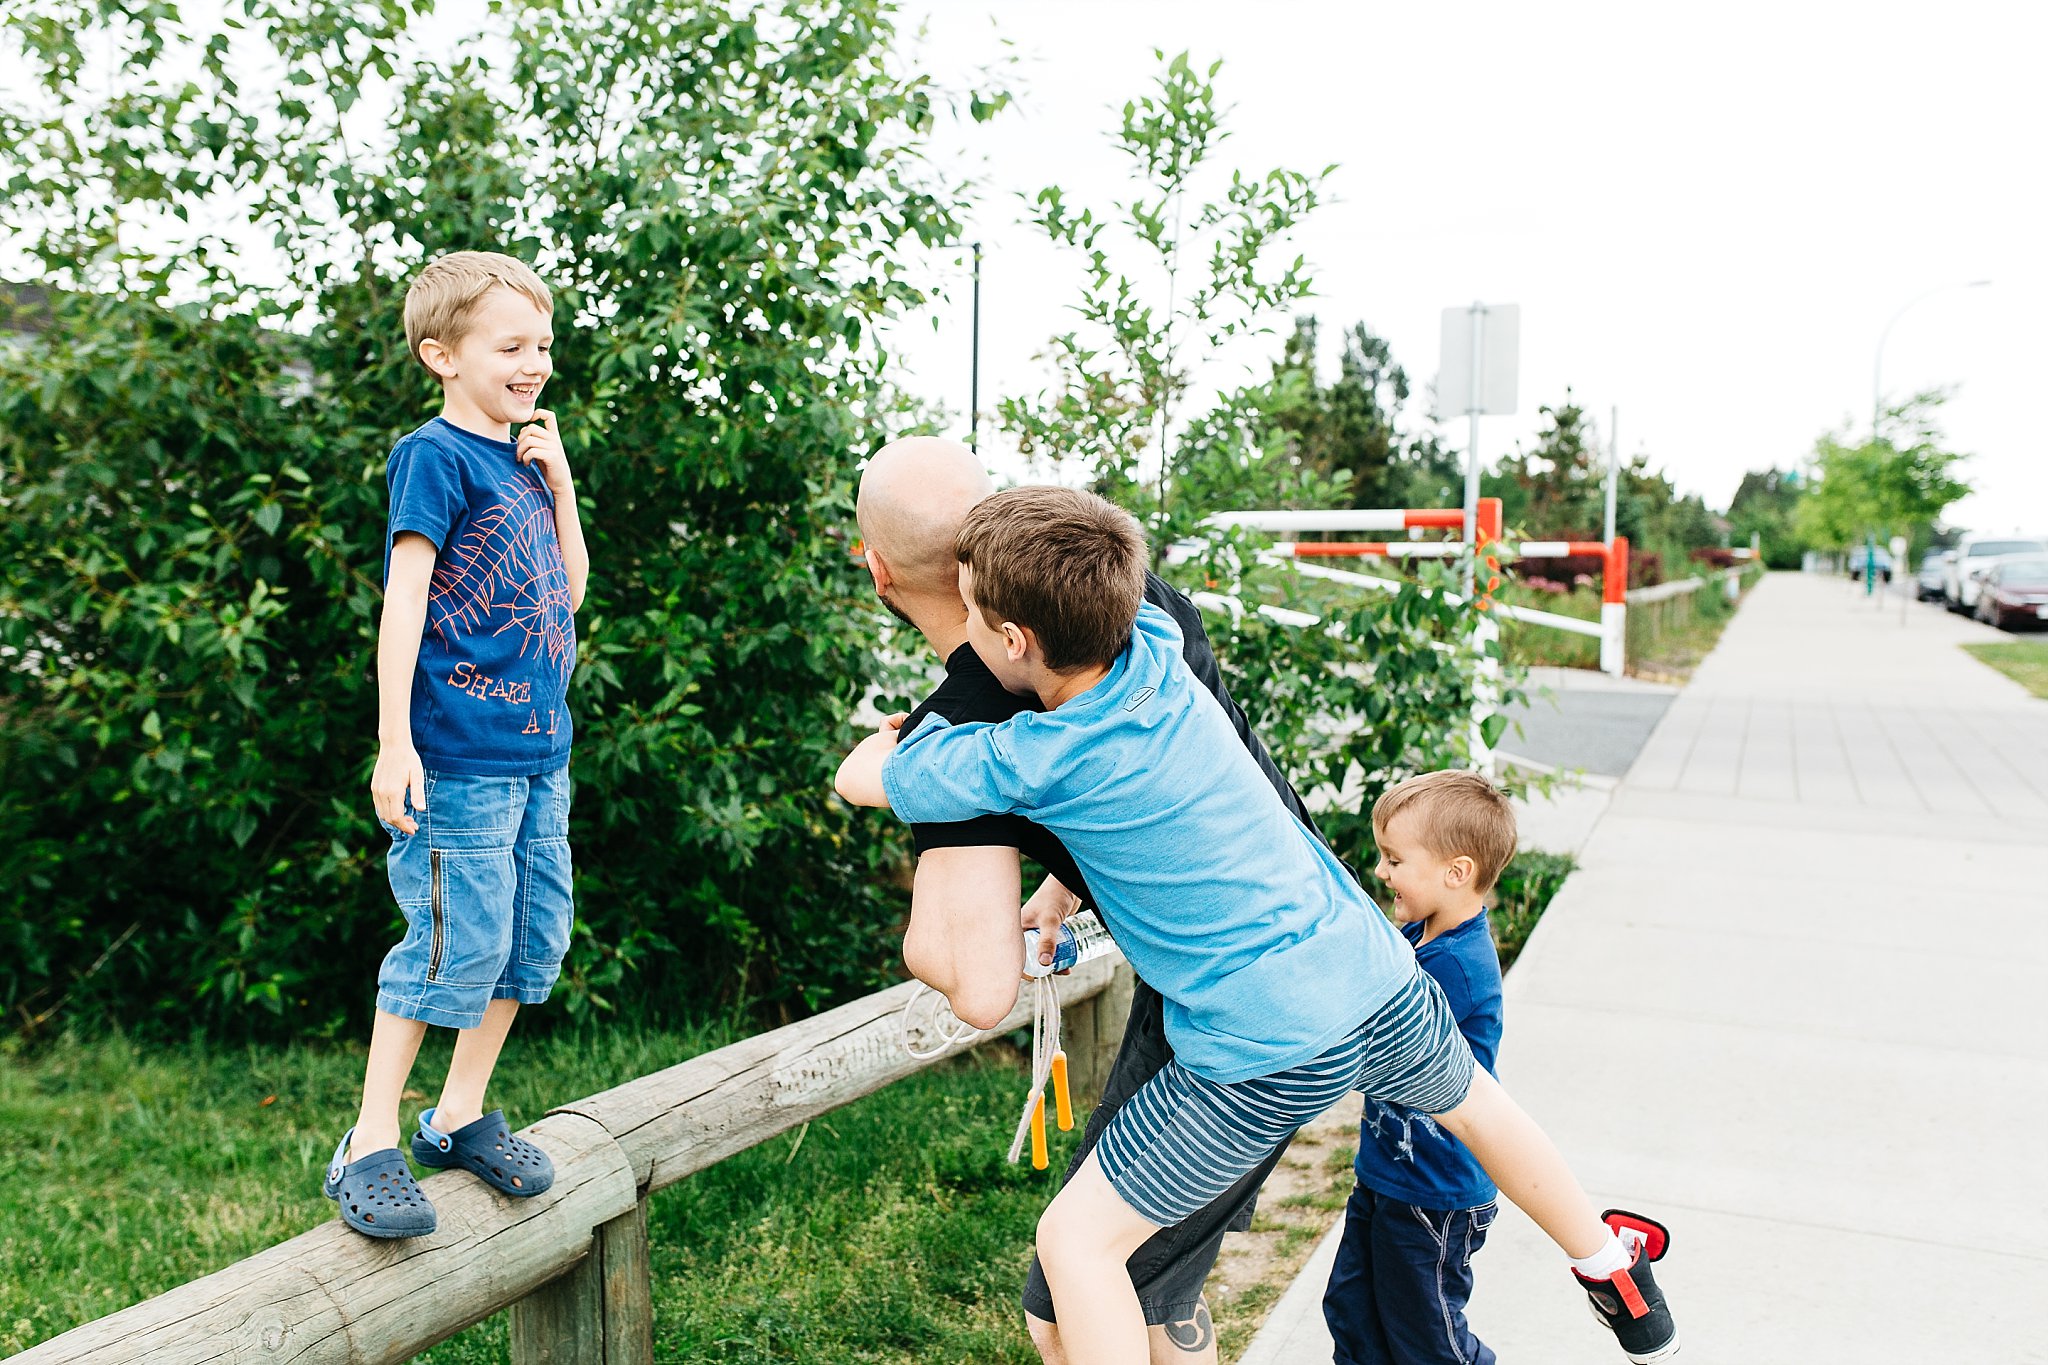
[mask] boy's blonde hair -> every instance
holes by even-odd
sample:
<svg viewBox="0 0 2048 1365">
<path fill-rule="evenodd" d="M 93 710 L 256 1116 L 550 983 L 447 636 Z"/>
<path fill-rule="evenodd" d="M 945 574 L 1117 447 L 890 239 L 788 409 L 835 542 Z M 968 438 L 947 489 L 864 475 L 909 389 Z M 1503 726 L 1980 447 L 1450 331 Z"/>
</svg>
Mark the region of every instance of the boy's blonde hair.
<svg viewBox="0 0 2048 1365">
<path fill-rule="evenodd" d="M 502 286 L 523 295 L 544 313 L 552 313 L 551 293 L 532 267 L 509 255 L 494 252 L 458 251 L 436 258 L 423 268 L 408 288 L 403 316 L 409 351 L 424 366 L 420 351 L 421 342 L 432 337 L 451 349 L 469 332 L 477 305 L 491 289 Z"/>
<path fill-rule="evenodd" d="M 1022 487 L 993 494 L 972 507 L 956 539 L 957 560 L 974 568 L 974 601 L 991 627 L 1008 621 L 1032 630 L 1049 669 L 1061 671 L 1112 662 L 1127 644 L 1143 593 L 1147 558 L 1145 537 L 1129 514 L 1093 494 L 1060 487 Z"/>
<path fill-rule="evenodd" d="M 1475 890 L 1481 895 L 1493 890 L 1516 850 L 1518 834 L 1515 816 L 1509 800 L 1485 777 L 1470 771 L 1438 771 L 1410 777 L 1383 794 L 1373 807 L 1372 822 L 1376 835 L 1383 834 L 1387 825 L 1404 812 L 1412 814 L 1414 837 L 1429 853 L 1446 860 L 1460 856 L 1471 857 L 1475 866 Z"/>
</svg>

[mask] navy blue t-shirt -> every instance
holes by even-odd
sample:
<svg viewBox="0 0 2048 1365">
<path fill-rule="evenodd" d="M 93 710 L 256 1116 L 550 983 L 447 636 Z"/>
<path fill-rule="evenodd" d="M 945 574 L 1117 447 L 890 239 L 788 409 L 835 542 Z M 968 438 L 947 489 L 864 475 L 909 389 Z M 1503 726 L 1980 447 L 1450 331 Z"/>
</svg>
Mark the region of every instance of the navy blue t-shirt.
<svg viewBox="0 0 2048 1365">
<path fill-rule="evenodd" d="M 565 696 L 577 653 L 569 583 L 556 528 L 554 499 L 538 471 L 516 461 L 516 443 L 479 436 L 437 417 L 397 442 L 388 461 L 390 508 L 385 545 L 385 576 L 388 585 L 392 544 L 401 532 L 418 532 L 434 544 L 437 554 L 411 699 L 411 730 L 424 767 L 472 775 L 521 775 L 553 771 L 567 763 L 573 731 Z"/>
<path fill-rule="evenodd" d="M 1355 1170 L 1359 1184 L 1406 1204 L 1439 1211 L 1478 1207 L 1495 1199 L 1497 1191 L 1472 1153 L 1427 1116 L 1405 1107 L 1368 1098 L 1365 1103 Z M 1438 982 L 1478 1063 L 1494 1075 L 1503 1019 L 1502 978 L 1486 912 L 1415 949 L 1420 967 Z M 1410 943 L 1418 943 L 1424 925 L 1412 923 L 1398 926 Z"/>
</svg>

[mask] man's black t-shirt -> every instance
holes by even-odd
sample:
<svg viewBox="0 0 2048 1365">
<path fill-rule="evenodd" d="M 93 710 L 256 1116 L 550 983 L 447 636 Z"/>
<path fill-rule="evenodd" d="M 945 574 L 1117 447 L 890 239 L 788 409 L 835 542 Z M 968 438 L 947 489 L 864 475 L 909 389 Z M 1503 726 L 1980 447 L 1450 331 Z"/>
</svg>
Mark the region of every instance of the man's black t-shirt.
<svg viewBox="0 0 2048 1365">
<path fill-rule="evenodd" d="M 1240 738 L 1284 802 L 1311 832 L 1322 838 L 1300 798 L 1285 779 L 1251 728 L 1243 711 L 1226 693 L 1215 656 L 1202 625 L 1199 607 L 1156 575 L 1147 573 L 1144 599 L 1173 615 L 1184 636 L 1183 656 L 1194 676 L 1217 698 Z M 1017 848 L 1089 904 L 1093 901 L 1072 858 L 1054 835 L 1019 815 L 992 814 L 961 822 L 912 824 L 914 846 L 920 855 L 934 848 L 992 846 Z M 1037 700 L 1008 693 L 968 644 L 962 644 L 946 662 L 947 678 L 912 712 L 902 727 L 906 735 L 929 714 L 938 714 L 951 723 L 1000 722 L 1026 709 L 1040 709 Z"/>
</svg>

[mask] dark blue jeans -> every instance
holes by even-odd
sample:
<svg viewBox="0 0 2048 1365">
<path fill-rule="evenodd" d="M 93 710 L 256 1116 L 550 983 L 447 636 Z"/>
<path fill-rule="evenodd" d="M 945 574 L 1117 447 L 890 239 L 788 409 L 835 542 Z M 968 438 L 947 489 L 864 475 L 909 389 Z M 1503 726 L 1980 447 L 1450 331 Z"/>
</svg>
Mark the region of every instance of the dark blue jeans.
<svg viewBox="0 0 2048 1365">
<path fill-rule="evenodd" d="M 1334 1365 L 1494 1365 L 1496 1355 L 1473 1335 L 1463 1315 L 1472 1290 L 1470 1259 L 1483 1243 L 1497 1209 L 1494 1203 L 1466 1210 L 1437 1211 L 1421 1209 L 1356 1186 L 1348 1203 L 1342 1240 L 1323 1303 L 1335 1347 Z"/>
</svg>

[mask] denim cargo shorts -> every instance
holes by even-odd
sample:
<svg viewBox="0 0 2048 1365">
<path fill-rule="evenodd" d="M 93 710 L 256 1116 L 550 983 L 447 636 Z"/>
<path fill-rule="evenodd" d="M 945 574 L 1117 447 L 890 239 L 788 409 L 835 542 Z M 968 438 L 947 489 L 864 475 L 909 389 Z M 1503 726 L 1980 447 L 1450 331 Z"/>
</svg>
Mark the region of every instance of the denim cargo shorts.
<svg viewBox="0 0 2048 1365">
<path fill-rule="evenodd" d="M 425 774 L 426 810 L 410 812 L 420 827 L 411 835 L 384 825 L 392 840 L 387 862 L 390 886 L 407 925 L 404 937 L 386 956 L 378 975 L 377 1008 L 393 1015 L 457 1029 L 477 1027 L 493 998 L 540 1004 L 549 997 L 568 947 L 573 914 L 568 823 L 571 787 L 567 767 L 534 776 L 479 776 L 430 771 Z"/>
</svg>

